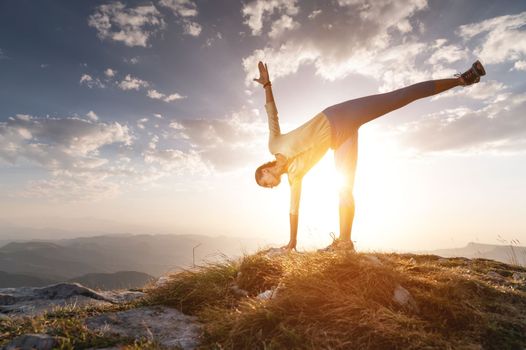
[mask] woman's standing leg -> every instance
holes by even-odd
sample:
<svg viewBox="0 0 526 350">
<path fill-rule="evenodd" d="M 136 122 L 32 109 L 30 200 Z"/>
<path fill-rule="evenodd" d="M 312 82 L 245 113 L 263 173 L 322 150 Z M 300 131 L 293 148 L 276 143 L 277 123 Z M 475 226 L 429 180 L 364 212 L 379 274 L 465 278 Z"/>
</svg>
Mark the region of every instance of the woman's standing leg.
<svg viewBox="0 0 526 350">
<path fill-rule="evenodd" d="M 356 170 L 358 151 L 358 133 L 357 131 L 352 135 L 342 144 L 335 151 L 334 155 L 336 170 L 344 177 L 342 186 L 339 190 L 339 204 L 340 240 L 345 241 L 351 241 L 351 234 L 355 211 L 355 203 L 353 195 L 353 189 Z"/>
</svg>

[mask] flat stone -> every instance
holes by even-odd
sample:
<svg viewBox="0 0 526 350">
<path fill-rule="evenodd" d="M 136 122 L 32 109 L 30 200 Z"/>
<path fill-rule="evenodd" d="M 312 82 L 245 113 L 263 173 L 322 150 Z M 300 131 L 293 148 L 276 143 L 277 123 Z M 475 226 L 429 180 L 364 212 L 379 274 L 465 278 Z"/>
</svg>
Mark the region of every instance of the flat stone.
<svg viewBox="0 0 526 350">
<path fill-rule="evenodd" d="M 45 334 L 26 334 L 15 338 L 9 343 L 2 348 L 2 350 L 14 350 L 25 349 L 46 350 L 50 350 L 59 345 L 58 339 L 52 336 Z"/>
<path fill-rule="evenodd" d="M 98 292 L 77 283 L 60 283 L 38 288 L 33 287 L 5 288 L 0 289 L 0 313 L 16 316 L 34 316 L 54 309 L 58 307 L 71 306 L 81 307 L 90 305 L 97 306 L 104 306 L 115 304 L 128 302 L 142 297 L 146 294 L 138 291 L 108 291 Z"/>
<path fill-rule="evenodd" d="M 155 341 L 164 346 L 169 347 L 179 347 L 183 349 L 194 349 L 199 346 L 201 333 L 201 326 L 197 321 L 195 317 L 185 315 L 177 310 L 172 308 L 161 306 L 155 306 L 153 307 L 143 307 L 117 312 L 103 314 L 91 317 L 86 320 L 86 326 L 91 330 L 105 334 L 114 334 L 125 337 L 144 338 Z"/>
<path fill-rule="evenodd" d="M 414 310 L 414 311 L 418 311 L 418 307 L 416 303 L 416 302 L 412 296 L 409 291 L 400 285 L 397 285 L 394 291 L 392 300 L 402 306 L 407 307 Z"/>
</svg>

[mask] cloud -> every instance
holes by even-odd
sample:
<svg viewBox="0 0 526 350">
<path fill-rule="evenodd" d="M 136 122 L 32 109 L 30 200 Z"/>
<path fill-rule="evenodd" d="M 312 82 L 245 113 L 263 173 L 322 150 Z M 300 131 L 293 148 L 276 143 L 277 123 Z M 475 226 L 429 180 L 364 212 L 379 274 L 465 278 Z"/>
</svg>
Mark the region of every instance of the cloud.
<svg viewBox="0 0 526 350">
<path fill-rule="evenodd" d="M 6 59 L 9 57 L 7 57 L 2 49 L 0 49 L 0 59 Z"/>
<path fill-rule="evenodd" d="M 519 60 L 514 63 L 514 65 L 513 69 L 519 71 L 526 71 L 526 60 Z"/>
<path fill-rule="evenodd" d="M 526 55 L 526 11 L 518 14 L 501 16 L 487 19 L 477 23 L 469 24 L 460 26 L 457 32 L 458 35 L 466 40 L 476 40 L 478 45 L 474 52 L 476 56 L 481 58 L 485 63 L 494 64 L 524 59 Z"/>
<path fill-rule="evenodd" d="M 141 129 L 145 129 L 145 123 L 148 122 L 149 119 L 147 118 L 142 118 L 137 121 L 137 127 Z"/>
<path fill-rule="evenodd" d="M 114 77 L 117 71 L 113 69 L 109 68 L 107 68 L 104 72 L 105 75 L 110 78 Z"/>
<path fill-rule="evenodd" d="M 281 34 L 287 30 L 293 30 L 299 28 L 299 23 L 293 20 L 290 16 L 286 15 L 282 15 L 281 18 L 276 21 L 272 24 L 272 28 L 268 35 L 269 35 L 270 38 L 276 38 L 280 36 L 281 36 Z"/>
<path fill-rule="evenodd" d="M 91 76 L 87 74 L 83 74 L 80 79 L 79 81 L 80 85 L 84 85 L 91 89 L 91 88 L 96 87 L 103 88 L 106 86 L 98 78 L 94 78 Z"/>
<path fill-rule="evenodd" d="M 193 36 L 199 36 L 202 30 L 202 29 L 201 25 L 196 22 L 186 21 L 183 26 L 184 30 L 184 33 Z"/>
<path fill-rule="evenodd" d="M 474 109 L 465 107 L 445 110 L 441 112 L 428 115 L 417 121 L 406 124 L 400 128 L 399 138 L 402 144 L 420 152 L 476 153 L 481 152 L 498 153 L 525 152 L 526 138 L 526 94 L 509 96 L 503 100 L 488 104 L 478 109 Z"/>
<path fill-rule="evenodd" d="M 190 0 L 160 0 L 159 5 L 166 7 L 171 9 L 175 15 L 183 17 L 193 17 L 197 16 L 198 12 L 196 4 Z"/>
<path fill-rule="evenodd" d="M 6 122 L 0 122 L 0 142 L 1 148 L 0 157 L 6 161 L 13 164 L 22 158 L 35 162 L 49 169 L 79 165 L 78 160 L 84 161 L 97 159 L 102 147 L 117 143 L 128 145 L 132 143 L 132 135 L 127 127 L 116 122 L 110 123 L 97 122 L 90 119 L 84 119 L 76 117 L 56 118 L 37 118 L 27 115 L 18 115 L 14 117 L 10 117 Z"/>
<path fill-rule="evenodd" d="M 149 86 L 149 83 L 145 81 L 138 78 L 133 77 L 129 74 L 125 76 L 125 79 L 118 83 L 118 87 L 122 90 L 139 90 L 140 88 Z"/>
<path fill-rule="evenodd" d="M 452 89 L 433 97 L 432 100 L 436 100 L 450 97 L 454 97 L 466 99 L 466 98 L 471 99 L 484 101 L 487 104 L 501 101 L 507 98 L 511 95 L 506 85 L 500 82 L 493 80 L 484 80 L 474 85 L 460 89 Z"/>
<path fill-rule="evenodd" d="M 180 141 L 188 143 L 190 147 L 198 153 L 204 162 L 217 171 L 229 171 L 255 164 L 254 160 L 264 161 L 268 128 L 265 121 L 260 120 L 250 111 L 244 109 L 226 118 L 216 119 L 190 119 L 174 120 L 170 122 L 170 128 L 173 129 L 172 136 Z"/>
<path fill-rule="evenodd" d="M 465 47 L 464 49 L 456 45 L 445 45 L 447 41 L 446 39 L 439 39 L 435 41 L 434 47 L 436 50 L 430 57 L 428 61 L 429 63 L 434 65 L 442 63 L 452 63 L 456 62 L 460 60 L 464 60 L 468 58 L 468 51 Z"/>
<path fill-rule="evenodd" d="M 290 16 L 296 15 L 299 10 L 296 0 L 258 0 L 247 3 L 243 6 L 242 11 L 243 17 L 246 18 L 244 22 L 251 30 L 253 35 L 260 35 L 262 31 L 264 21 L 270 18 L 270 17 L 275 11 Z"/>
<path fill-rule="evenodd" d="M 76 117 L 54 118 L 37 118 L 27 115 L 19 115 L 10 118 L 5 122 L 0 122 L 0 159 L 12 165 L 28 162 L 38 165 L 49 172 L 50 178 L 30 182 L 25 190 L 18 195 L 26 196 L 62 198 L 67 197 L 71 200 L 91 200 L 97 197 L 104 197 L 115 192 L 116 185 L 107 179 L 120 173 L 115 165 L 117 161 L 101 156 L 106 147 L 117 146 L 128 146 L 132 144 L 133 136 L 127 126 L 116 122 L 106 123 Z"/>
<path fill-rule="evenodd" d="M 137 57 L 134 57 L 130 58 L 123 58 L 123 60 L 125 63 L 136 64 L 139 62 L 139 58 Z"/>
<path fill-rule="evenodd" d="M 166 102 L 171 102 L 177 100 L 186 98 L 186 96 L 183 96 L 177 93 L 175 93 L 168 95 L 161 93 L 154 89 L 150 89 L 149 91 L 148 89 L 147 95 L 149 98 L 154 99 L 162 100 Z"/>
<path fill-rule="evenodd" d="M 429 77 L 433 72 L 415 68 L 417 56 L 432 49 L 427 45 L 410 40 L 399 40 L 398 44 L 395 39 L 414 30 L 411 21 L 413 15 L 427 7 L 426 0 L 410 0 L 400 1 L 390 0 L 370 2 L 363 0 L 340 0 L 331 18 L 324 16 L 315 16 L 311 21 L 302 21 L 302 31 L 291 30 L 280 32 L 280 36 L 262 48 L 256 50 L 243 60 L 243 66 L 247 74 L 246 83 L 251 84 L 252 79 L 257 73 L 257 61 L 262 60 L 267 61 L 274 79 L 295 73 L 301 65 L 312 64 L 315 68 L 316 74 L 325 79 L 330 80 L 340 79 L 352 73 L 365 75 L 384 80 L 383 90 L 390 88 L 401 82 L 412 82 L 421 77 Z M 257 1 L 245 5 L 243 14 L 249 18 L 245 22 L 252 30 L 255 35 L 261 34 L 264 21 L 275 11 L 292 17 L 290 13 L 296 11 L 295 2 L 287 1 L 261 2 Z M 393 78 L 398 73 L 404 74 L 403 79 Z M 395 52 L 403 57 L 395 57 Z M 408 49 L 413 55 L 407 54 Z"/>
<path fill-rule="evenodd" d="M 318 10 L 320 9 L 316 10 L 315 10 L 311 12 L 308 16 L 309 19 L 313 19 L 315 18 L 322 13 L 322 10 Z"/>
<path fill-rule="evenodd" d="M 98 118 L 97 114 L 93 111 L 90 110 L 86 115 L 88 118 L 90 120 L 96 122 L 94 121 L 98 121 L 99 118 Z"/>
<path fill-rule="evenodd" d="M 88 22 L 89 26 L 94 27 L 97 31 L 98 37 L 103 40 L 111 40 L 121 42 L 130 47 L 139 46 L 146 47 L 150 37 L 165 26 L 164 22 L 160 13 L 153 4 L 143 5 L 132 8 L 127 8 L 125 4 L 117 1 L 113 3 L 98 6 L 93 14 L 89 17 Z"/>
<path fill-rule="evenodd" d="M 199 36 L 202 30 L 202 26 L 198 23 L 190 19 L 198 15 L 198 11 L 197 6 L 193 1 L 189 0 L 160 0 L 159 5 L 170 9 L 175 16 L 181 21 L 183 28 L 185 34 L 193 36 Z"/>
</svg>

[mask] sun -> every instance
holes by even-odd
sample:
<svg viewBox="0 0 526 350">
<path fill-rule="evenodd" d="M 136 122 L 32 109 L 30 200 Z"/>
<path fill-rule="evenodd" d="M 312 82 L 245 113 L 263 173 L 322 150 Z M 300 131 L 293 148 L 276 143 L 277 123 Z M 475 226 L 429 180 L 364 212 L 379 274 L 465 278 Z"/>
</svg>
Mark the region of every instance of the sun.
<svg viewBox="0 0 526 350">
<path fill-rule="evenodd" d="M 371 129 L 359 136 L 358 159 L 353 192 L 357 208 L 353 232 L 365 232 L 367 227 L 376 228 L 379 224 L 378 217 L 388 217 L 392 216 L 393 209 L 392 205 L 403 206 L 400 196 L 396 196 L 390 191 L 395 191 L 395 188 L 386 187 L 387 183 L 391 184 L 396 183 L 400 172 L 396 171 L 396 161 L 393 155 L 393 146 L 380 134 L 375 134 Z M 339 228 L 338 210 L 340 189 L 346 185 L 346 177 L 336 170 L 333 151 L 329 151 L 325 156 L 305 177 L 303 181 L 300 209 L 301 216 L 306 230 L 325 239 L 332 232 L 338 232 Z M 396 199 L 396 204 L 392 202 Z"/>
</svg>

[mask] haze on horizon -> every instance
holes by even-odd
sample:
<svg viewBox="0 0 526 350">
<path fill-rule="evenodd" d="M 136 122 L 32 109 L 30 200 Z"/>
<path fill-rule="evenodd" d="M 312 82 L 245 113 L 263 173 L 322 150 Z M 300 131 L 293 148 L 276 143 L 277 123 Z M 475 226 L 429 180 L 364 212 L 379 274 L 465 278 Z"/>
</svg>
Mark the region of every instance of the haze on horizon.
<svg viewBox="0 0 526 350">
<path fill-rule="evenodd" d="M 468 68 L 477 58 L 483 62 L 488 73 L 483 82 L 466 89 L 459 88 L 435 98 L 419 101 L 360 128 L 359 158 L 355 191 L 357 207 L 353 235 L 359 249 L 410 250 L 462 246 L 471 241 L 494 244 L 515 239 L 526 245 L 526 151 L 526 2 L 508 1 L 337 0 L 324 2 L 287 0 L 230 2 L 181 0 L 60 2 L 7 0 L 0 3 L 0 241 L 7 227 L 52 228 L 83 232 L 91 230 L 140 233 L 193 233 L 257 238 L 280 243 L 288 241 L 288 188 L 285 177 L 279 187 L 270 191 L 256 186 L 253 173 L 258 165 L 272 159 L 267 149 L 267 130 L 263 91 L 253 83 L 259 59 L 268 63 L 283 131 L 292 130 L 327 106 L 353 98 L 387 91 L 430 78 L 447 78 Z M 331 152 L 305 177 L 300 211 L 299 246 L 327 244 L 330 231 L 337 231 L 337 196 Z"/>
</svg>

